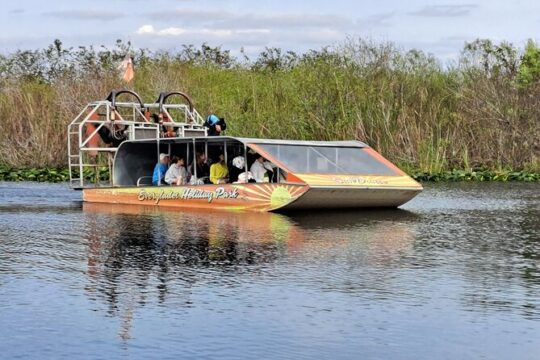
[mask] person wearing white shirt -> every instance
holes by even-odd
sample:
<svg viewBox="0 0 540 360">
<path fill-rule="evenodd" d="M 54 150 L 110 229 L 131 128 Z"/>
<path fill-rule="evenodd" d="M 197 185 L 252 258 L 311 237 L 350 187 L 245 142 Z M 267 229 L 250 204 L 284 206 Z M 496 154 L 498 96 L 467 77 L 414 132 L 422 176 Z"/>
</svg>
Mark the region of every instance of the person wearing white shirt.
<svg viewBox="0 0 540 360">
<path fill-rule="evenodd" d="M 170 185 L 182 185 L 186 184 L 187 180 L 187 172 L 184 166 L 184 159 L 174 156 L 171 160 L 172 163 L 165 175 L 165 182 Z"/>
<path fill-rule="evenodd" d="M 273 169 L 271 163 L 265 160 L 261 155 L 257 155 L 255 162 L 251 166 L 250 171 L 253 177 L 256 181 L 260 183 L 269 181 L 269 177 L 267 175 L 267 170 L 273 173 Z"/>
</svg>

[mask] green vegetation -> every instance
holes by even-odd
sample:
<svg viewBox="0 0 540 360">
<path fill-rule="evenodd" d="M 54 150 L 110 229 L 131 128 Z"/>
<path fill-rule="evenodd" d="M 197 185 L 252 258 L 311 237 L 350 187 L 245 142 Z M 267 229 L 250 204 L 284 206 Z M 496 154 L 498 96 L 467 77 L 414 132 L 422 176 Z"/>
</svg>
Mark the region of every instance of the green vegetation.
<svg viewBox="0 0 540 360">
<path fill-rule="evenodd" d="M 527 87 L 537 82 L 540 78 L 540 49 L 534 42 L 529 40 L 526 46 L 521 62 L 519 69 L 517 80 L 522 87 Z"/>
<path fill-rule="evenodd" d="M 444 181 L 498 181 L 502 182 L 513 181 L 520 181 L 531 182 L 540 181 L 540 173 L 536 173 L 523 171 L 497 171 L 481 170 L 475 171 L 454 170 L 437 173 L 419 172 L 414 172 L 410 174 L 416 181 L 431 181 L 435 182 Z"/>
<path fill-rule="evenodd" d="M 330 140 L 357 139 L 365 142 L 420 180 L 537 180 L 540 172 L 540 51 L 532 41 L 523 51 L 508 43 L 496 44 L 488 40 L 479 40 L 465 45 L 459 61 L 450 66 L 443 66 L 431 56 L 417 50 L 403 51 L 388 43 L 373 43 L 361 40 L 351 40 L 344 44 L 300 55 L 273 48 L 266 49 L 255 59 L 232 57 L 229 51 L 203 45 L 200 49 L 188 45 L 176 53 L 140 50 L 134 51 L 135 79 L 131 87 L 150 102 L 163 90 L 182 90 L 191 94 L 201 115 L 216 113 L 227 118 L 229 135 L 275 138 Z M 0 57 L 0 163 L 3 167 L 0 179 L 65 179 L 62 169 L 66 167 L 66 126 L 89 101 L 104 98 L 111 89 L 124 87 L 116 67 L 125 54 L 127 45 L 121 42 L 113 49 L 85 47 L 66 49 L 57 41 L 46 49 L 17 52 Z"/>
<path fill-rule="evenodd" d="M 27 181 L 50 182 L 64 182 L 69 180 L 69 173 L 67 168 L 30 168 L 18 169 L 4 166 L 0 166 L 0 181 Z M 97 172 L 99 181 L 105 181 L 109 179 L 109 172 L 107 167 L 100 167 Z M 84 171 L 84 179 L 94 181 L 96 178 L 96 172 L 90 169 Z M 78 171 L 73 175 L 78 176 Z"/>
<path fill-rule="evenodd" d="M 498 171 L 480 170 L 474 171 L 454 170 L 435 173 L 416 171 L 408 172 L 415 180 L 424 182 L 455 181 L 498 181 L 502 182 L 513 181 L 520 181 L 531 182 L 540 181 L 540 173 L 521 171 Z M 34 168 L 18 169 L 0 166 L 0 181 L 27 181 L 50 182 L 64 182 L 69 180 L 69 174 L 67 169 L 47 168 Z M 110 179 L 107 167 L 101 167 L 98 172 L 100 181 L 104 181 Z M 96 176 L 95 172 L 87 169 L 84 173 L 87 180 L 94 180 Z"/>
</svg>

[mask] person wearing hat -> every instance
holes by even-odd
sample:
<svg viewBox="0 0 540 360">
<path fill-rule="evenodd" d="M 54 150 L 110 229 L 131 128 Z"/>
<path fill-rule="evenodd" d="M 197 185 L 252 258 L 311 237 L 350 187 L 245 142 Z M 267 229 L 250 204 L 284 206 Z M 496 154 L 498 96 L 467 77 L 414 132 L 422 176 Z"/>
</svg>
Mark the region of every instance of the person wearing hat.
<svg viewBox="0 0 540 360">
<path fill-rule="evenodd" d="M 219 118 L 216 114 L 212 114 L 207 117 L 207 118 L 204 124 L 204 126 L 208 128 L 208 136 L 220 136 L 222 131 L 226 130 L 226 126 L 225 119 L 223 118 Z"/>
<path fill-rule="evenodd" d="M 238 181 L 238 176 L 245 171 L 245 160 L 243 156 L 238 156 L 232 159 L 232 165 L 229 170 L 229 180 L 232 184 L 233 183 Z"/>
<path fill-rule="evenodd" d="M 249 171 L 245 172 L 245 158 L 242 156 L 236 156 L 232 161 L 232 166 L 229 172 L 229 179 L 231 183 L 241 183 L 256 182 L 252 175 Z"/>
<path fill-rule="evenodd" d="M 159 156 L 159 161 L 156 165 L 154 169 L 152 180 L 152 184 L 155 186 L 164 184 L 164 178 L 166 173 L 168 169 L 169 162 L 169 158 L 168 154 L 162 153 Z"/>
</svg>

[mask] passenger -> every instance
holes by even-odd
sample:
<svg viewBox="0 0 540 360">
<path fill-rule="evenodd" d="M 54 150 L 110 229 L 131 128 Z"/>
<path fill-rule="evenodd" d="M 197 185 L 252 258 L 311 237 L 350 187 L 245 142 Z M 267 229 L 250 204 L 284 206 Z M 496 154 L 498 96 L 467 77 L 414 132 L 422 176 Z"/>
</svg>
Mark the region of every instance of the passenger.
<svg viewBox="0 0 540 360">
<path fill-rule="evenodd" d="M 210 166 L 210 181 L 214 184 L 220 184 L 227 183 L 228 181 L 229 172 L 227 167 L 225 163 L 225 159 L 224 154 L 219 154 L 219 162 L 215 163 Z"/>
<path fill-rule="evenodd" d="M 175 137 L 176 133 L 172 127 L 163 125 L 166 122 L 168 122 L 168 119 L 161 113 L 157 114 L 155 113 L 151 115 L 151 117 L 154 123 L 159 124 L 160 132 L 160 136 L 163 137 Z"/>
<path fill-rule="evenodd" d="M 154 123 L 158 124 L 162 124 L 163 122 L 163 116 L 161 114 L 153 113 L 152 112 L 151 117 Z"/>
<path fill-rule="evenodd" d="M 245 172 L 245 160 L 243 156 L 236 156 L 232 161 L 232 165 L 229 171 L 229 179 L 231 183 L 237 182 L 238 181 L 238 177 L 241 173 Z"/>
<path fill-rule="evenodd" d="M 255 162 L 251 166 L 250 171 L 256 181 L 260 183 L 263 182 L 269 182 L 269 179 L 273 178 L 273 174 L 274 170 L 271 163 L 267 161 L 265 161 L 264 157 L 257 153 Z M 267 173 L 270 172 L 270 175 Z"/>
<path fill-rule="evenodd" d="M 209 183 L 210 169 L 208 163 L 207 158 L 205 154 L 197 151 L 196 156 L 196 163 L 191 165 L 191 184 L 199 184 Z M 196 168 L 196 177 L 195 177 L 195 170 Z M 194 167 L 195 164 L 195 168 Z"/>
<path fill-rule="evenodd" d="M 256 181 L 253 177 L 252 173 L 249 171 L 247 172 L 243 172 L 240 174 L 239 174 L 237 183 L 243 184 L 244 183 L 255 183 Z"/>
<path fill-rule="evenodd" d="M 173 156 L 171 161 L 171 165 L 167 171 L 165 175 L 165 182 L 170 185 L 182 185 L 186 184 L 187 180 L 187 172 L 184 166 L 185 164 L 184 159 L 180 157 Z"/>
<path fill-rule="evenodd" d="M 231 183 L 247 183 L 256 182 L 253 177 L 252 173 L 249 171 L 245 172 L 245 160 L 243 156 L 238 156 L 233 159 L 231 168 L 229 172 L 229 179 Z"/>
<path fill-rule="evenodd" d="M 208 136 L 220 136 L 222 131 L 226 130 L 226 126 L 225 119 L 223 118 L 219 118 L 216 114 L 212 114 L 207 117 L 207 118 L 204 124 L 204 126 L 208 128 Z"/>
<path fill-rule="evenodd" d="M 156 165 L 153 172 L 152 183 L 155 186 L 164 184 L 163 183 L 164 177 L 167 171 L 169 162 L 169 157 L 166 153 L 161 153 L 159 156 L 159 161 Z"/>
</svg>

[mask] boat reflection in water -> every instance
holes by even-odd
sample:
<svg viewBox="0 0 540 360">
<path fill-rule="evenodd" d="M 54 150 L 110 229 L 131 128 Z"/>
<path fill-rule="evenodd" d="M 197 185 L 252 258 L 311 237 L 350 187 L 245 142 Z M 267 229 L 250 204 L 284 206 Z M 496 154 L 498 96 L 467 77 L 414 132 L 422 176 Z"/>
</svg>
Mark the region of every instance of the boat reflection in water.
<svg viewBox="0 0 540 360">
<path fill-rule="evenodd" d="M 88 272 L 89 284 L 86 290 L 89 297 L 99 303 L 106 301 L 108 314 L 122 316 L 120 337 L 125 340 L 129 339 L 135 308 L 151 304 L 172 304 L 177 309 L 193 307 L 192 291 L 195 286 L 224 286 L 233 288 L 252 281 L 257 282 L 272 276 L 280 276 L 291 264 L 308 267 L 307 274 L 323 263 L 338 261 L 344 267 L 385 266 L 399 261 L 401 254 L 410 249 L 415 240 L 416 215 L 403 210 L 381 210 L 369 212 L 315 212 L 290 216 L 273 213 L 208 211 L 165 209 L 156 207 L 85 203 L 83 207 L 88 248 Z M 329 281 L 317 273 L 313 278 L 320 277 L 314 285 L 337 290 L 354 291 L 354 286 L 344 280 Z M 379 286 L 385 286 L 385 279 L 372 279 Z M 285 262 L 284 266 L 275 266 L 276 262 Z M 370 286 L 364 282 L 361 286 Z"/>
</svg>

